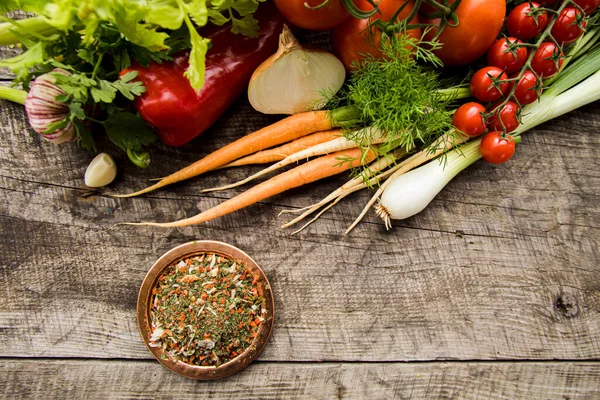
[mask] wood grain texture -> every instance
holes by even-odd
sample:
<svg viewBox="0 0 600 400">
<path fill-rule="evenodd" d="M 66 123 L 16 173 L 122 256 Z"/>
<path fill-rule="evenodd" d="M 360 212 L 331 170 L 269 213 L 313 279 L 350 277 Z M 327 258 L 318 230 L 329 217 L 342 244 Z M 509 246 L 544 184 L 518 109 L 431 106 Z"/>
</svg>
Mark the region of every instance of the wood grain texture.
<svg viewBox="0 0 600 400">
<path fill-rule="evenodd" d="M 50 361 L 43 363 L 25 360 L 10 360 L 0 364 L 0 371 L 6 378 L 0 382 L 0 394 L 7 398 L 67 398 L 105 399 L 140 398 L 191 399 L 205 398 L 218 399 L 250 398 L 271 399 L 367 399 L 479 399 L 492 400 L 501 399 L 591 400 L 600 397 L 600 363 L 442 363 L 408 364 L 397 363 L 379 364 L 348 363 L 304 364 L 274 363 L 254 363 L 241 372 L 223 381 L 197 382 L 176 375 L 154 362 L 80 361 Z"/>
<path fill-rule="evenodd" d="M 528 134 L 512 162 L 497 168 L 479 162 L 454 180 L 423 214 L 397 224 L 388 233 L 372 213 L 348 238 L 341 234 L 369 197 L 364 192 L 343 203 L 301 235 L 293 236 L 277 227 L 284 221 L 276 215 L 284 208 L 304 206 L 344 182 L 341 177 L 285 194 L 202 226 L 170 230 L 124 227 L 109 228 L 116 222 L 139 220 L 167 220 L 189 216 L 236 193 L 198 194 L 201 187 L 238 178 L 248 168 L 211 174 L 140 198 L 115 200 L 103 195 L 93 195 L 83 186 L 82 177 L 91 155 L 73 145 L 54 146 L 27 129 L 21 108 L 4 103 L 0 143 L 2 246 L 3 290 L 1 294 L 0 330 L 1 355 L 147 358 L 148 354 L 138 339 L 134 310 L 137 290 L 148 267 L 168 248 L 189 240 L 207 238 L 227 241 L 251 253 L 266 270 L 275 288 L 277 320 L 273 337 L 261 360 L 328 360 L 387 361 L 406 360 L 581 359 L 600 358 L 600 300 L 598 195 L 600 191 L 597 124 L 599 105 L 593 105 Z M 253 114 L 243 99 L 233 107 L 231 117 L 220 122 L 207 136 L 183 148 L 169 149 L 158 146 L 153 150 L 154 162 L 149 170 L 133 169 L 123 155 L 115 154 L 121 170 L 117 182 L 107 190 L 121 192 L 142 186 L 146 178 L 170 172 L 270 119 Z M 569 128 L 575 126 L 580 131 L 574 136 Z"/>
<path fill-rule="evenodd" d="M 207 133 L 183 147 L 171 148 L 158 144 L 152 147 L 152 165 L 146 170 L 135 168 L 118 148 L 99 137 L 98 149 L 112 154 L 120 168 L 116 181 L 107 188 L 93 191 L 83 185 L 83 174 L 93 156 L 73 143 L 56 146 L 45 141 L 29 127 L 22 107 L 0 100 L 0 358 L 0 393 L 7 398 L 146 398 L 150 397 L 181 398 L 376 398 L 595 399 L 600 397 L 600 140 L 600 102 L 588 106 L 527 132 L 512 161 L 499 167 L 479 161 L 452 181 L 424 212 L 406 221 L 396 221 L 389 232 L 372 211 L 349 237 L 342 234 L 371 196 L 368 192 L 353 194 L 298 236 L 278 227 L 287 220 L 278 213 L 312 204 L 346 181 L 341 176 L 291 191 L 201 226 L 171 229 L 113 226 L 117 222 L 146 220 L 167 221 L 190 216 L 235 195 L 245 188 L 203 195 L 199 189 L 236 181 L 259 167 L 222 170 L 134 199 L 113 199 L 107 194 L 144 188 L 150 178 L 164 176 L 187 165 L 211 151 L 279 118 L 256 114 L 242 97 Z M 165 370 L 153 360 L 138 336 L 135 314 L 137 291 L 150 265 L 170 247 L 195 239 L 223 240 L 247 251 L 265 269 L 275 292 L 276 318 L 273 336 L 257 362 L 244 372 L 220 383 L 190 382 Z"/>
</svg>

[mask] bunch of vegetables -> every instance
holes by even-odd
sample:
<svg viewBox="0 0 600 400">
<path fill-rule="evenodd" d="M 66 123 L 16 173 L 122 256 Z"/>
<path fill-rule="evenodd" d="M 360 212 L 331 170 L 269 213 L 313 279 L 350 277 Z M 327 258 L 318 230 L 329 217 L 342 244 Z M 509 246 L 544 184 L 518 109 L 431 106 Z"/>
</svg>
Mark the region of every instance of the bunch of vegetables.
<svg viewBox="0 0 600 400">
<path fill-rule="evenodd" d="M 221 168 L 266 163 L 275 164 L 238 182 L 205 191 L 233 188 L 308 158 L 307 162 L 285 171 L 200 214 L 179 221 L 133 223 L 164 227 L 186 226 L 209 221 L 295 187 L 350 170 L 353 178 L 321 201 L 298 211 L 302 214 L 285 224 L 287 228 L 320 210 L 301 230 L 346 196 L 365 187 L 378 189 L 349 230 L 353 228 L 373 205 L 389 228 L 392 219 L 407 218 L 421 211 L 456 174 L 480 158 L 497 165 L 511 158 L 523 131 L 600 98 L 600 35 L 598 25 L 598 0 L 565 0 L 557 4 L 522 3 L 507 9 L 505 0 L 274 0 L 274 5 L 292 23 L 307 29 L 331 29 L 332 48 L 338 59 L 322 49 L 303 48 L 268 3 L 257 12 L 261 31 L 244 32 L 259 38 L 243 56 L 253 60 L 236 72 L 244 77 L 234 82 L 228 72 L 237 62 L 219 54 L 231 54 L 229 31 L 217 27 L 199 32 L 213 41 L 214 59 L 206 52 L 206 83 L 199 93 L 191 70 L 197 69 L 198 43 L 182 53 L 199 36 L 191 22 L 221 24 L 210 10 L 236 5 L 248 15 L 256 11 L 256 1 L 206 1 L 208 19 L 198 21 L 194 1 L 174 0 L 168 4 L 180 9 L 180 27 L 159 25 L 171 34 L 164 42 L 169 48 L 156 52 L 142 46 L 122 32 L 123 47 L 130 58 L 111 55 L 111 61 L 127 59 L 109 72 L 102 69 L 105 59 L 83 64 L 94 69 L 84 73 L 52 54 L 40 64 L 47 69 L 60 68 L 39 81 L 43 89 L 52 88 L 58 115 L 44 135 L 74 129 L 80 139 L 81 120 L 92 118 L 79 110 L 105 86 L 130 98 L 143 118 L 155 127 L 163 142 L 179 146 L 178 133 L 208 128 L 232 101 L 214 94 L 226 88 L 237 96 L 249 80 L 248 99 L 257 112 L 291 115 L 242 138 L 139 191 L 114 197 L 133 197 Z M 89 45 L 88 29 L 93 36 L 107 27 L 122 29 L 115 17 L 76 34 L 78 47 Z M 100 123 L 107 127 L 115 114 L 143 121 L 111 99 L 99 109 L 109 117 Z M 440 68 L 467 65 L 478 67 L 465 86 L 465 70 Z M 51 25 L 32 35 L 40 41 L 57 30 Z M 11 32 L 26 44 L 26 28 Z M 155 82 L 165 79 L 159 91 L 150 92 Z M 143 30 L 157 28 L 156 21 L 142 18 L 141 23 L 155 22 Z M 70 86 L 85 86 L 80 98 Z M 279 51 L 274 52 L 279 32 Z M 342 88 L 347 70 L 349 77 Z"/>
<path fill-rule="evenodd" d="M 275 50 L 283 20 L 273 7 L 267 6 L 256 14 L 260 0 L 168 0 L 164 1 L 110 0 L 59 0 L 49 1 L 12 0 L 1 2 L 1 13 L 18 10 L 34 13 L 34 17 L 16 20 L 5 17 L 0 25 L 0 45 L 18 44 L 24 51 L 15 57 L 0 61 L 0 66 L 9 67 L 16 76 L 15 82 L 25 89 L 0 88 L 0 97 L 25 104 L 31 126 L 47 140 L 57 143 L 76 140 L 85 148 L 96 151 L 94 133 L 104 131 L 110 140 L 127 153 L 132 162 L 141 167 L 149 165 L 149 154 L 142 149 L 158 137 L 168 145 L 182 145 L 205 131 L 244 90 L 254 69 Z"/>
<path fill-rule="evenodd" d="M 508 36 L 497 38 L 499 31 L 487 46 L 489 64 L 473 73 L 468 90 L 462 85 L 445 88 L 434 68 L 442 65 L 437 54 L 443 54 L 444 42 L 426 39 L 432 30 L 441 38 L 445 29 L 457 29 L 461 26 L 446 26 L 442 32 L 412 24 L 415 13 L 411 12 L 402 19 L 371 21 L 367 43 L 378 46 L 372 54 L 361 54 L 350 66 L 351 75 L 346 85 L 329 104 L 329 110 L 295 114 L 223 148 L 192 165 L 138 192 L 122 196 L 134 196 L 222 167 L 243 165 L 250 162 L 277 161 L 272 166 L 239 182 L 212 190 L 235 187 L 307 157 L 312 160 L 277 175 L 218 205 L 195 216 L 170 223 L 145 222 L 140 224 L 167 227 L 185 226 L 208 221 L 289 189 L 350 169 L 357 175 L 322 201 L 303 210 L 303 214 L 283 226 L 290 226 L 323 207 L 321 213 L 351 193 L 365 187 L 379 186 L 376 193 L 349 231 L 373 205 L 389 227 L 392 219 L 406 218 L 420 212 L 456 174 L 481 157 L 493 163 L 509 160 L 522 133 L 534 126 L 599 98 L 600 51 L 597 45 L 599 35 L 594 18 L 589 16 L 595 8 L 584 9 L 568 0 L 552 8 L 531 4 L 532 9 L 523 13 L 523 5 L 511 9 L 505 29 Z M 565 38 L 556 33 L 562 17 L 571 5 L 583 16 L 575 25 L 577 32 Z M 478 101 L 470 101 L 453 110 L 451 106 L 454 101 L 472 96 Z M 526 32 L 528 18 L 533 18 L 537 32 Z M 534 21 L 541 13 L 557 15 L 544 21 Z M 524 16 L 522 24 L 511 24 L 518 12 Z M 408 31 L 425 28 L 425 33 L 418 38 Z M 397 18 L 403 10 L 401 5 L 390 17 Z M 339 26 L 353 20 L 348 17 Z M 484 133 L 484 139 L 472 139 Z M 550 42 L 556 50 L 548 51 Z"/>
</svg>

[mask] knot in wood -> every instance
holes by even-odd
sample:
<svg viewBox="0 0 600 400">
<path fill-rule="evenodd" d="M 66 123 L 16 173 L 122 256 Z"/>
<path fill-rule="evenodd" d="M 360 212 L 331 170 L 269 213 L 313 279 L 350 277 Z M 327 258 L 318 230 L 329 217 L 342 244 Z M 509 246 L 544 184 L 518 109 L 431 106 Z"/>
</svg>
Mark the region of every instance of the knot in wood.
<svg viewBox="0 0 600 400">
<path fill-rule="evenodd" d="M 554 307 L 557 312 L 562 316 L 567 318 L 571 318 L 576 317 L 579 313 L 579 307 L 577 301 L 573 296 L 566 294 L 559 294 L 554 303 Z"/>
</svg>

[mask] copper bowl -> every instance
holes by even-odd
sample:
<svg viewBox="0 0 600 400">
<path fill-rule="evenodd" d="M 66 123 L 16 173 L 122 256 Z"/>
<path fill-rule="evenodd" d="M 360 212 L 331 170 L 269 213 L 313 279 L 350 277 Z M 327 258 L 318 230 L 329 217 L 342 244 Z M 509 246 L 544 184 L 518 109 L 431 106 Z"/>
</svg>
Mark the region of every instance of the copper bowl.
<svg viewBox="0 0 600 400">
<path fill-rule="evenodd" d="M 243 251 L 231 245 L 216 241 L 193 241 L 178 246 L 170 250 L 158 259 L 148 272 L 141 285 L 138 296 L 137 307 L 137 316 L 139 331 L 144 342 L 156 359 L 165 367 L 179 374 L 189 378 L 200 380 L 214 380 L 229 376 L 243 369 L 255 359 L 263 349 L 270 336 L 274 320 L 274 302 L 271 287 L 265 274 L 255 261 Z M 251 344 L 244 352 L 233 359 L 217 367 L 213 366 L 196 366 L 174 360 L 167 356 L 160 347 L 153 347 L 149 345 L 151 335 L 150 312 L 150 307 L 152 303 L 152 290 L 165 268 L 182 259 L 206 252 L 214 253 L 241 261 L 257 280 L 259 293 L 265 300 L 265 306 L 266 312 L 262 314 L 264 321 L 260 324 L 257 335 Z"/>
</svg>

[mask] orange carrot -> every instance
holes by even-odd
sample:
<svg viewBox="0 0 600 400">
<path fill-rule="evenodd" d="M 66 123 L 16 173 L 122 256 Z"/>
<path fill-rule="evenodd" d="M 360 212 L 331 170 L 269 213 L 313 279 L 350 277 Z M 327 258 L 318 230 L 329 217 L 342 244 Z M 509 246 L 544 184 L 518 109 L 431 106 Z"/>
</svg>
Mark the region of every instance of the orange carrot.
<svg viewBox="0 0 600 400">
<path fill-rule="evenodd" d="M 369 162 L 377 156 L 374 151 L 369 150 L 367 154 L 363 154 L 361 149 L 353 148 L 323 156 L 310 161 L 278 175 L 253 187 L 246 191 L 222 203 L 195 216 L 177 221 L 164 223 L 147 222 L 135 223 L 125 223 L 131 225 L 142 225 L 162 227 L 179 227 L 193 225 L 208 221 L 225 215 L 291 189 L 328 177 Z"/>
<path fill-rule="evenodd" d="M 312 111 L 293 115 L 241 138 L 234 142 L 208 155 L 202 159 L 162 179 L 149 187 L 133 193 L 111 196 L 116 197 L 132 197 L 149 192 L 168 185 L 194 177 L 222 166 L 239 158 L 258 151 L 291 141 L 314 132 L 323 131 L 332 129 L 332 119 L 327 111 Z"/>
<path fill-rule="evenodd" d="M 341 136 L 341 130 L 337 129 L 318 132 L 300 138 L 281 146 L 266 150 L 260 151 L 251 155 L 241 158 L 222 167 L 222 168 L 233 167 L 255 164 L 264 164 L 276 161 L 280 161 L 286 157 L 299 151 L 304 150 L 315 145 L 323 143 L 333 139 L 338 136 Z"/>
</svg>

